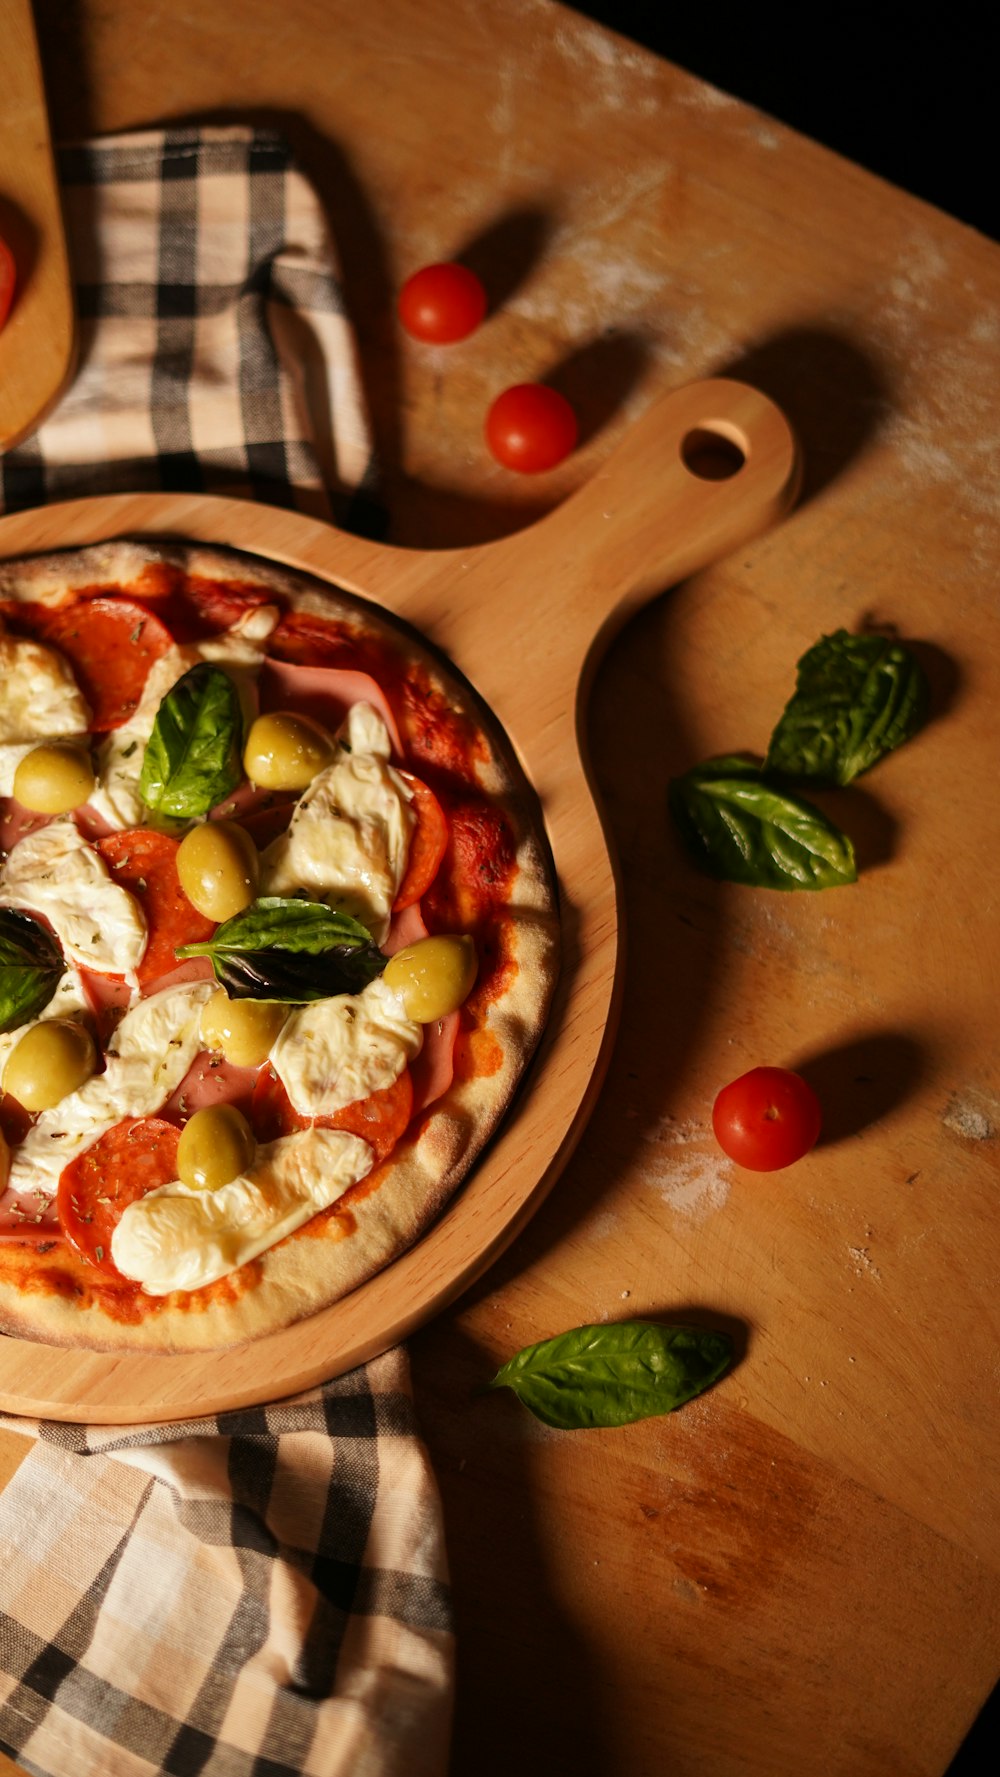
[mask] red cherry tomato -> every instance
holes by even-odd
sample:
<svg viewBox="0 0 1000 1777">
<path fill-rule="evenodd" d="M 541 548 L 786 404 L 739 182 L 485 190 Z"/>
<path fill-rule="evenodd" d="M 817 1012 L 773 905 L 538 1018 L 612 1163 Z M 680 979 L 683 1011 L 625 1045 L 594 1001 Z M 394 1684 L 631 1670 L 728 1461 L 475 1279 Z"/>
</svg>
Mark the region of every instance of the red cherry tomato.
<svg viewBox="0 0 1000 1777">
<path fill-rule="evenodd" d="M 403 286 L 398 299 L 398 314 L 403 327 L 416 339 L 430 343 L 443 344 L 456 342 L 470 335 L 483 320 L 487 305 L 486 292 L 479 278 L 465 266 L 450 261 L 426 266 L 413 274 Z"/>
<path fill-rule="evenodd" d="M 572 451 L 577 441 L 578 427 L 575 413 L 567 400 L 553 388 L 540 384 L 520 384 L 507 389 L 493 403 L 488 413 L 485 428 L 486 441 L 491 454 L 504 467 L 524 473 L 537 473 L 553 468 Z"/>
<path fill-rule="evenodd" d="M 0 329 L 4 323 L 12 302 L 15 284 L 15 265 L 12 253 L 2 238 L 0 238 Z"/>
<path fill-rule="evenodd" d="M 738 1164 L 753 1171 L 779 1170 L 802 1158 L 816 1143 L 821 1127 L 821 1109 L 815 1092 L 799 1074 L 779 1067 L 760 1066 L 746 1073 L 722 1089 L 715 1100 L 712 1119 L 715 1136 L 726 1155 Z"/>
</svg>

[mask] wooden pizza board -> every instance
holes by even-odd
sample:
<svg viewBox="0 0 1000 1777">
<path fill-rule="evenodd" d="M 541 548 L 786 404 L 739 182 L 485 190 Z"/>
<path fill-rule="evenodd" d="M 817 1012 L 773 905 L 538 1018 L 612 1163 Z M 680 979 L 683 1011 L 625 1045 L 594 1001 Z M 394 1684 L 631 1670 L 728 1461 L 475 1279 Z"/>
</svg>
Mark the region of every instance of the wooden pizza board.
<svg viewBox="0 0 1000 1777">
<path fill-rule="evenodd" d="M 560 884 L 563 941 L 561 977 L 547 1031 L 513 1112 L 449 1210 L 411 1251 L 335 1306 L 279 1334 L 227 1352 L 166 1357 L 72 1353 L 11 1339 L 0 1341 L 0 1407 L 15 1413 L 109 1424 L 184 1418 L 288 1395 L 345 1370 L 391 1346 L 455 1298 L 512 1240 L 546 1195 L 570 1153 L 597 1094 L 614 1032 L 620 959 L 618 895 L 615 872 L 581 747 L 583 704 L 594 667 L 615 630 L 637 606 L 780 518 L 798 491 L 798 453 L 786 420 L 768 399 L 746 385 L 720 380 L 697 383 L 668 396 L 646 412 L 593 480 L 538 523 L 502 541 L 464 551 L 416 552 L 376 545 L 283 510 L 197 495 L 106 496 L 15 515 L 0 521 L 0 554 L 9 556 L 134 535 L 185 537 L 239 547 L 328 578 L 412 623 L 451 658 L 501 720 L 539 796 Z"/>
<path fill-rule="evenodd" d="M 0 55 L 0 233 L 14 253 L 17 275 L 14 304 L 0 335 L 0 453 L 10 448 L 39 424 L 66 384 L 73 366 L 75 349 L 75 316 L 58 186 L 54 167 L 42 77 L 29 0 L 3 0 L 3 49 Z"/>
</svg>

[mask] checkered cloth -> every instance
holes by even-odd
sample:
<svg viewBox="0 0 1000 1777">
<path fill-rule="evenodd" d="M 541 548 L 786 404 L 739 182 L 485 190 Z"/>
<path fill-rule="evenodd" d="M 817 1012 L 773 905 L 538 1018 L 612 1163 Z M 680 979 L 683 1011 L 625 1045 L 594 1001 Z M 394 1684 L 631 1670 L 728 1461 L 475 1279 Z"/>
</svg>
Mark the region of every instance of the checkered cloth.
<svg viewBox="0 0 1000 1777">
<path fill-rule="evenodd" d="M 223 493 L 294 507 L 366 534 L 381 527 L 382 515 L 373 491 L 377 479 L 350 327 L 345 314 L 329 233 L 314 191 L 293 163 L 286 143 L 269 131 L 175 128 L 60 149 L 58 163 L 78 310 L 78 374 L 56 409 L 31 439 L 0 457 L 0 512 L 80 495 L 161 489 Z"/>
<path fill-rule="evenodd" d="M 406 1355 L 398 1350 L 296 1400 L 185 1423 L 114 1430 L 0 1419 L 34 1442 L 0 1498 L 0 1746 L 28 1771 L 58 1777 L 441 1777 L 448 1754 L 453 1649 L 439 1498 L 414 1424 Z M 0 460 L 0 509 L 110 488 L 208 488 L 323 512 L 361 529 L 375 519 L 369 438 L 329 240 L 315 196 L 273 133 L 178 129 L 104 141 L 61 154 L 72 256 L 80 278 L 81 354 L 78 378 L 37 435 Z"/>
</svg>

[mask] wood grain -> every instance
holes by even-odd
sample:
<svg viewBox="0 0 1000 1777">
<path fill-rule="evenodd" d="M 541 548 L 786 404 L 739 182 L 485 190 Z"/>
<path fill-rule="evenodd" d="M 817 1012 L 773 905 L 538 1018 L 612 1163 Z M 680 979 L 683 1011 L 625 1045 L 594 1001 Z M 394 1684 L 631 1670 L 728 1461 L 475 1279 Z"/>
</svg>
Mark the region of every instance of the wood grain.
<svg viewBox="0 0 1000 1777">
<path fill-rule="evenodd" d="M 263 1341 L 215 1354 L 165 1358 L 63 1352 L 10 1338 L 0 1342 L 0 1407 L 10 1412 L 76 1421 L 133 1423 L 198 1415 L 292 1394 L 388 1349 L 465 1289 L 514 1237 L 551 1188 L 579 1138 L 602 1076 L 616 1027 L 618 937 L 617 882 L 576 740 L 580 686 L 625 616 L 652 594 L 777 520 L 793 500 L 800 479 L 796 444 L 779 409 L 746 385 L 715 380 L 677 391 L 649 410 L 594 479 L 551 515 L 517 536 L 462 553 L 403 551 L 347 536 L 326 525 L 269 507 L 188 495 L 116 496 L 66 503 L 0 519 L 0 557 L 123 536 L 171 535 L 234 545 L 316 572 L 416 625 L 452 659 L 504 724 L 540 800 L 560 887 L 565 934 L 559 983 L 546 1035 L 516 1110 L 447 1214 L 410 1253 L 332 1308 Z M 688 469 L 689 442 L 712 436 L 737 444 L 743 465 L 727 480 L 706 479 Z M 497 612 L 503 612 L 503 647 L 497 647 Z"/>
<path fill-rule="evenodd" d="M 17 270 L 16 302 L 0 335 L 0 452 L 10 447 L 38 425 L 67 382 L 72 367 L 75 344 L 75 318 L 58 189 L 54 169 L 42 77 L 29 0 L 3 0 L 3 54 L 0 60 L 0 232 L 13 251 Z"/>
<path fill-rule="evenodd" d="M 778 401 L 804 444 L 804 497 L 790 520 L 636 615 L 613 643 L 593 683 L 586 737 L 620 857 L 628 941 L 619 1038 L 583 1143 L 520 1239 L 462 1300 L 410 1340 L 417 1400 L 443 1492 L 460 1631 L 454 1777 L 567 1770 L 604 1777 L 939 1777 L 1000 1670 L 997 1349 L 998 950 L 993 886 L 1000 836 L 991 785 L 1000 707 L 995 389 L 1000 381 L 1000 251 L 980 236 L 685 74 L 544 0 L 389 0 L 365 10 L 332 0 L 244 0 L 238 17 L 185 0 L 39 0 L 38 23 L 61 135 L 195 116 L 277 121 L 325 196 L 342 259 L 398 544 L 458 549 L 515 531 L 590 477 L 658 393 L 706 375 L 738 374 Z M 876 619 L 920 645 L 934 689 L 933 721 L 920 739 L 828 804 L 858 841 L 864 868 L 857 888 L 814 897 L 758 896 L 703 883 L 686 869 L 663 818 L 666 778 L 715 750 L 764 746 L 802 651 L 823 632 Z M 743 1331 L 747 1353 L 729 1381 L 681 1414 L 617 1433 L 549 1435 L 499 1395 L 475 1401 L 470 1390 L 520 1345 L 576 1323 L 633 1314 L 729 1316 Z M 760 1060 L 809 1065 L 827 1110 L 827 1137 L 809 1162 L 767 1181 L 725 1166 L 707 1125 L 716 1087 Z M 585 418 L 582 449 L 543 484 L 513 482 L 482 451 L 479 428 L 490 395 L 532 374 L 557 379 Z M 430 258 L 473 255 L 497 297 L 487 326 L 451 353 L 410 349 L 392 323 L 399 278 Z"/>
</svg>

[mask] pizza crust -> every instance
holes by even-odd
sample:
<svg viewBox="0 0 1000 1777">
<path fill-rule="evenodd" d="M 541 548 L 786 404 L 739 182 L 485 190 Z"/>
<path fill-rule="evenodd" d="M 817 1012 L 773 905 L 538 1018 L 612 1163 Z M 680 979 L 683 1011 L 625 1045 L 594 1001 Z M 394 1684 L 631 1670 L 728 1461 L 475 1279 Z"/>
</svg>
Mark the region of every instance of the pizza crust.
<svg viewBox="0 0 1000 1777">
<path fill-rule="evenodd" d="M 268 1335 L 314 1314 L 358 1288 L 420 1239 L 458 1189 L 511 1104 L 544 1027 L 559 968 L 559 935 L 556 886 L 540 809 L 499 724 L 456 671 L 388 613 L 310 576 L 234 551 L 192 544 L 114 541 L 82 549 L 0 563 L 0 598 L 62 605 L 78 591 L 96 587 L 140 597 L 151 576 L 169 567 L 195 578 L 259 586 L 281 595 L 292 610 L 338 621 L 393 648 L 474 731 L 483 748 L 475 764 L 476 788 L 502 809 L 516 847 L 513 893 L 501 913 L 506 960 L 503 990 L 487 1007 L 482 1040 L 490 1049 L 489 1072 L 467 1067 L 369 1180 L 348 1192 L 335 1213 L 321 1216 L 247 1266 L 192 1298 L 168 1297 L 136 1323 L 122 1322 L 76 1294 L 38 1287 L 45 1254 L 25 1270 L 25 1244 L 0 1239 L 0 1327 L 16 1336 L 57 1345 L 107 1351 L 184 1352 L 225 1348 Z"/>
</svg>

